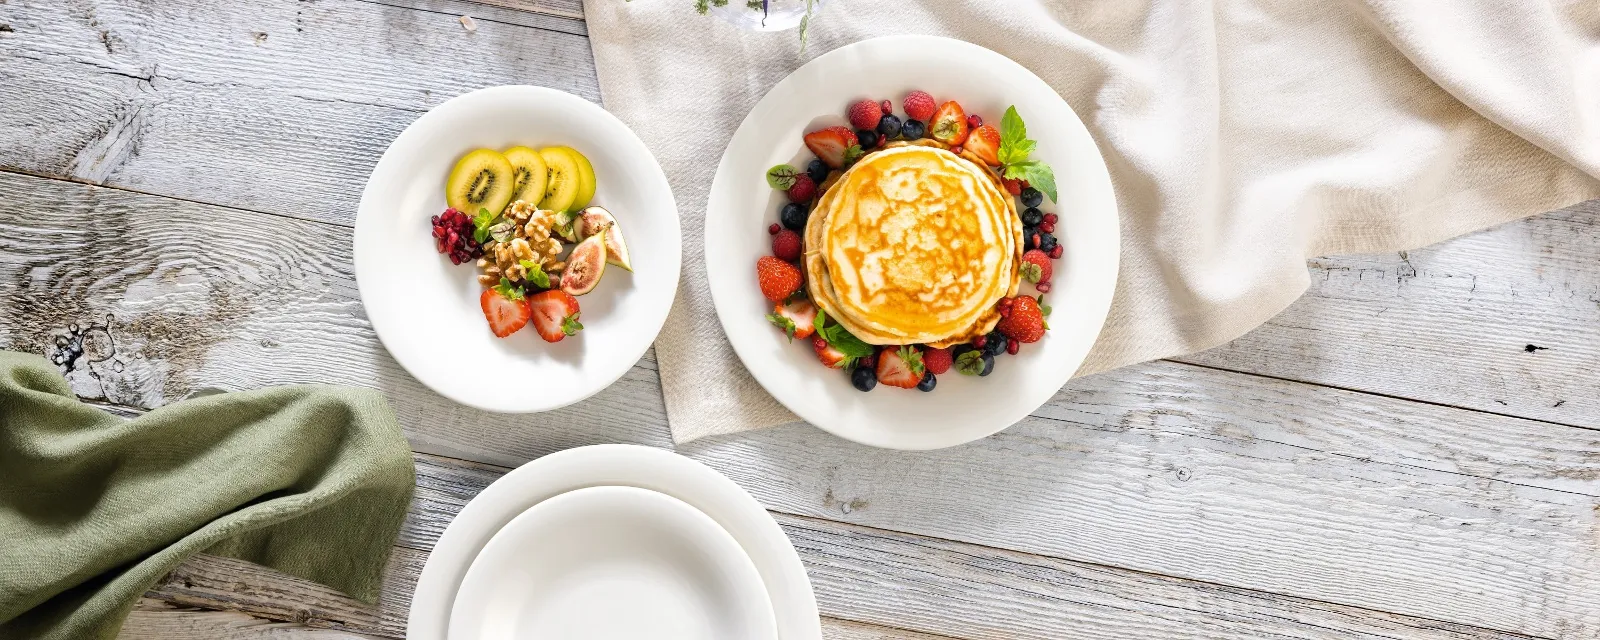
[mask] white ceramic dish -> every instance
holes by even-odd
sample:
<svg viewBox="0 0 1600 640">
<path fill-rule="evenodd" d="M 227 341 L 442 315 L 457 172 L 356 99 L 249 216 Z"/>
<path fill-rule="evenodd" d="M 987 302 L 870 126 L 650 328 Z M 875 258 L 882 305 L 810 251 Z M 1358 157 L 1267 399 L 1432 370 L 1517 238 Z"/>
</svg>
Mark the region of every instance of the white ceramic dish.
<svg viewBox="0 0 1600 640">
<path fill-rule="evenodd" d="M 601 486 L 566 492 L 532 506 L 497 532 L 472 563 L 456 596 L 451 615 L 449 640 L 514 640 L 518 638 L 582 638 L 590 640 L 776 640 L 772 606 L 757 570 L 736 540 L 705 514 L 679 500 L 654 491 L 624 486 Z"/>
<path fill-rule="evenodd" d="M 781 403 L 808 422 L 842 437 L 873 446 L 901 449 L 930 449 L 956 445 L 990 435 L 1014 423 L 1048 400 L 1077 370 L 1100 331 L 1112 300 L 1119 258 L 1118 214 L 1109 174 L 1093 139 L 1068 105 L 1039 77 L 1006 57 L 968 42 L 929 36 L 894 36 L 859 42 L 822 55 L 783 79 L 755 106 L 735 134 L 722 159 L 710 193 L 705 229 L 706 270 L 719 320 L 748 371 Z M 954 100 L 989 122 L 998 122 L 1008 106 L 1015 104 L 1038 148 L 1032 157 L 1047 162 L 1055 170 L 1061 204 L 1043 208 L 1058 213 L 1057 233 L 1065 255 L 1055 263 L 1052 290 L 1045 298 L 1054 309 L 1047 336 L 1015 356 L 1002 356 L 989 377 L 971 378 L 951 372 L 940 377 L 932 393 L 883 387 L 865 394 L 854 389 L 847 375 L 822 369 L 809 345 L 792 344 L 763 317 L 772 310 L 759 291 L 754 266 L 760 256 L 771 254 L 767 228 L 787 199 L 766 185 L 764 171 L 782 162 L 804 167 L 812 157 L 801 141 L 805 132 L 846 122 L 846 106 L 861 98 L 894 99 L 899 114 L 899 99 L 912 89 L 928 91 L 937 101 Z"/>
<path fill-rule="evenodd" d="M 643 355 L 664 323 L 677 287 L 681 258 L 678 214 L 667 180 L 649 150 L 621 121 L 589 101 L 557 90 L 527 86 L 502 86 L 475 91 L 446 101 L 414 122 L 391 144 L 368 179 L 358 214 L 354 240 L 356 277 L 367 316 L 385 347 L 415 378 L 452 400 L 490 411 L 529 412 L 550 410 L 584 399 L 616 381 Z M 477 147 L 501 149 L 514 146 L 573 146 L 592 161 L 598 182 L 593 203 L 610 209 L 629 242 L 633 273 L 610 266 L 595 289 L 579 299 L 584 332 L 555 344 L 545 343 L 530 326 L 502 340 L 489 331 L 478 300 L 482 291 L 472 265 L 454 265 L 434 248 L 429 219 L 446 209 L 443 184 L 458 157 Z"/>
<path fill-rule="evenodd" d="M 770 598 L 780 640 L 821 640 L 817 607 L 806 573 L 789 539 L 756 500 L 729 479 L 699 463 L 671 452 L 634 445 L 593 445 L 553 453 L 515 469 L 485 489 L 460 512 L 443 533 L 430 555 L 413 593 L 406 636 L 416 640 L 439 640 L 447 637 L 452 606 L 469 566 L 494 535 L 526 509 L 558 495 L 588 487 L 609 486 L 634 487 L 659 492 L 682 501 L 708 516 L 734 539 L 753 563 Z"/>
</svg>

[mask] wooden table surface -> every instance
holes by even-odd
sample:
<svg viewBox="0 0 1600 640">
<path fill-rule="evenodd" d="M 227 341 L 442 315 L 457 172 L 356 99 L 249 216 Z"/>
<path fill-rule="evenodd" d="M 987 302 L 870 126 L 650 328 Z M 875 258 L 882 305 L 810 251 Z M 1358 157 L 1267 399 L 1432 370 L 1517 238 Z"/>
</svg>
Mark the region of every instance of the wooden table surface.
<svg viewBox="0 0 1600 640">
<path fill-rule="evenodd" d="M 1600 362 L 1600 200 L 1407 253 L 1313 259 L 1309 294 L 1279 317 L 1233 343 L 1195 356 L 1140 365 L 1074 381 L 1024 422 L 981 442 L 925 454 L 866 449 L 804 425 L 696 442 L 677 450 L 731 477 L 767 506 L 798 548 L 817 594 L 828 639 L 1600 638 Z M 580 0 L 0 0 L 0 348 L 55 356 L 62 338 L 85 334 L 87 354 L 63 365 L 81 397 L 131 415 L 199 390 L 327 381 L 387 391 L 415 448 L 419 486 L 377 607 L 364 607 L 325 588 L 233 560 L 204 556 L 188 562 L 147 595 L 124 629 L 124 638 L 402 637 L 412 585 L 438 535 L 465 502 L 509 468 L 552 451 L 606 441 L 671 447 L 652 353 L 609 390 L 573 408 L 536 416 L 494 416 L 446 401 L 409 377 L 377 343 L 357 298 L 349 249 L 362 183 L 389 141 L 430 106 L 471 89 L 507 83 L 543 84 L 600 101 Z"/>
</svg>

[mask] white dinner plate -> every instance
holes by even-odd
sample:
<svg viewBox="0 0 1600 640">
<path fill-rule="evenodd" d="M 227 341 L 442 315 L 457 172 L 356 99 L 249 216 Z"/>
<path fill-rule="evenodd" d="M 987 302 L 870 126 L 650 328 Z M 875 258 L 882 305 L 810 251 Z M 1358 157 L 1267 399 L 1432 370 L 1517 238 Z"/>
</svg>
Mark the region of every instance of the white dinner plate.
<svg viewBox="0 0 1600 640">
<path fill-rule="evenodd" d="M 494 412 L 531 412 L 555 409 L 586 398 L 620 378 L 643 355 L 663 325 L 677 288 L 681 257 L 678 213 L 667 180 L 649 150 L 621 121 L 589 101 L 557 90 L 528 86 L 503 86 L 479 90 L 448 100 L 419 118 L 393 141 L 369 177 L 359 208 L 354 238 L 354 260 L 361 299 L 374 330 L 395 359 L 417 379 L 452 400 Z M 612 212 L 628 243 L 634 272 L 609 265 L 595 289 L 579 299 L 583 332 L 556 343 L 545 343 L 530 325 L 503 339 L 491 334 L 481 308 L 477 269 L 470 264 L 454 265 L 434 248 L 429 219 L 445 210 L 444 182 L 460 156 L 478 147 L 501 149 L 516 146 L 572 146 L 591 160 L 597 180 L 593 203 Z"/>
<path fill-rule="evenodd" d="M 498 531 L 530 507 L 567 492 L 595 486 L 621 486 L 651 490 L 676 498 L 711 518 L 736 541 L 754 565 L 770 599 L 780 640 L 821 640 L 817 606 L 806 574 L 792 543 L 758 502 L 731 480 L 697 462 L 668 451 L 633 445 L 595 445 L 565 450 L 529 462 L 498 479 L 466 505 L 445 530 L 429 556 L 413 594 L 406 636 L 414 640 L 441 640 L 447 637 L 453 603 L 470 565 Z"/>
<path fill-rule="evenodd" d="M 782 80 L 748 114 L 724 153 L 711 189 L 705 225 L 705 267 L 719 320 L 745 367 L 780 402 L 807 422 L 848 439 L 874 446 L 901 449 L 930 449 L 951 446 L 988 436 L 1020 420 L 1049 399 L 1076 372 L 1099 333 L 1110 306 L 1119 262 L 1118 214 L 1108 172 L 1095 143 L 1077 116 L 1055 91 L 1032 72 L 1000 54 L 963 41 L 927 36 L 893 36 L 859 42 L 819 56 Z M 951 371 L 941 376 L 930 393 L 880 386 L 869 393 L 857 392 L 846 374 L 822 368 L 809 345 L 790 341 L 765 319 L 773 306 L 763 298 L 754 273 L 757 260 L 772 250 L 768 228 L 787 199 L 765 183 L 766 170 L 784 162 L 803 169 L 812 157 L 801 136 L 824 126 L 848 125 L 844 112 L 851 103 L 865 98 L 894 100 L 899 115 L 901 97 L 919 88 L 939 101 L 954 100 L 991 123 L 998 123 L 1008 106 L 1016 106 L 1038 148 L 1031 158 L 1047 162 L 1055 171 L 1061 203 L 1042 207 L 1060 216 L 1055 230 L 1065 254 L 1056 263 L 1047 301 L 1054 309 L 1047 335 L 1015 356 L 1000 355 L 990 377 L 970 378 Z"/>
<path fill-rule="evenodd" d="M 737 541 L 708 516 L 682 501 L 658 492 L 627 486 L 600 486 L 563 493 L 532 506 L 495 534 L 472 563 L 452 606 L 449 640 L 513 640 L 524 638 L 607 640 L 776 640 L 772 605 L 756 568 Z"/>
</svg>

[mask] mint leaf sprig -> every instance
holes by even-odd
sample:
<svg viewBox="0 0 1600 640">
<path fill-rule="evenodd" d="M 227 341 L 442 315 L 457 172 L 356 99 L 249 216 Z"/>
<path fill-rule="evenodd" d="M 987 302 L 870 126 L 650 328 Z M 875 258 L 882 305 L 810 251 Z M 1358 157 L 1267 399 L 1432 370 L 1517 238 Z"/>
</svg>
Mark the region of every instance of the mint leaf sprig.
<svg viewBox="0 0 1600 640">
<path fill-rule="evenodd" d="M 871 356 L 876 349 L 862 341 L 836 322 L 831 326 L 826 326 L 827 315 L 819 306 L 814 323 L 815 330 L 828 344 L 846 356 L 844 369 L 853 368 L 861 358 Z"/>
<path fill-rule="evenodd" d="M 1045 163 L 1028 159 L 1037 146 L 1037 142 L 1027 138 L 1025 124 L 1014 106 L 1009 106 L 1001 121 L 1001 143 L 998 153 L 1003 169 L 1003 176 L 1010 179 L 1023 180 L 1049 197 L 1052 202 L 1057 202 L 1057 190 L 1053 170 Z"/>
</svg>

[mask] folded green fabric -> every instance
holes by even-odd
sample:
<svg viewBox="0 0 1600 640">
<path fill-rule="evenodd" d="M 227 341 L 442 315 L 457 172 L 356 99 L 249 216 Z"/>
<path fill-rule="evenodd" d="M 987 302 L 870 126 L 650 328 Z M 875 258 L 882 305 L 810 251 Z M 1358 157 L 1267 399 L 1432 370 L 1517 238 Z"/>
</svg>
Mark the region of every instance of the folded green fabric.
<svg viewBox="0 0 1600 640">
<path fill-rule="evenodd" d="M 321 583 L 369 602 L 376 601 L 383 569 L 407 508 L 415 481 L 411 452 L 384 397 L 376 391 L 322 386 L 296 386 L 215 395 L 185 400 L 128 421 L 79 402 L 57 369 L 38 356 L 0 352 L 0 638 L 82 639 L 115 637 L 136 599 L 187 557 L 200 552 L 236 557 Z"/>
</svg>

